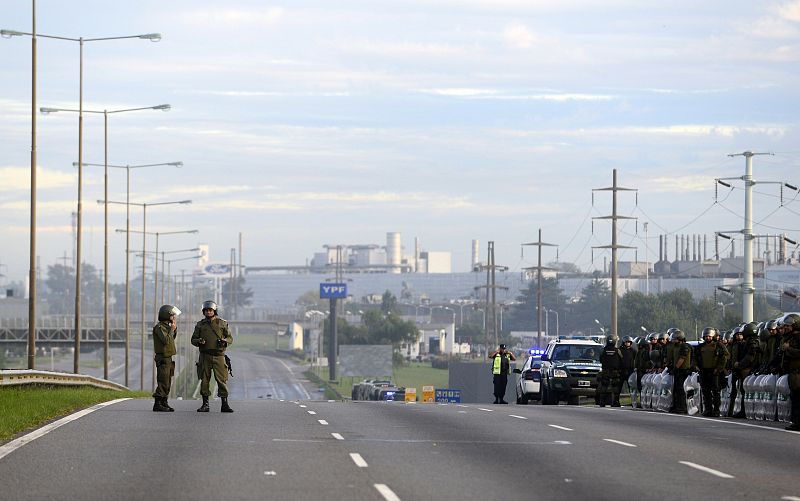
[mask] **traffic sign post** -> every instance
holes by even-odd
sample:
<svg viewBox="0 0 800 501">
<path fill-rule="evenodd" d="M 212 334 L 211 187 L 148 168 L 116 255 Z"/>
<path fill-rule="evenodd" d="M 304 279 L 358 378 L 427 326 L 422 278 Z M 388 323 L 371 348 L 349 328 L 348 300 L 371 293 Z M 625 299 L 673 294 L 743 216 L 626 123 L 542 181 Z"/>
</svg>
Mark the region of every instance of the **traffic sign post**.
<svg viewBox="0 0 800 501">
<path fill-rule="evenodd" d="M 435 401 L 434 390 L 434 386 L 430 385 L 426 385 L 422 387 L 422 403 L 434 403 Z"/>
<path fill-rule="evenodd" d="M 347 283 L 320 283 L 320 299 L 329 299 L 330 302 L 329 309 L 330 314 L 329 319 L 329 338 L 328 351 L 329 373 L 329 381 L 333 382 L 337 381 L 337 306 L 337 299 L 343 298 L 347 297 Z"/>
<path fill-rule="evenodd" d="M 461 389 L 435 389 L 435 402 L 440 403 L 461 403 Z"/>
<path fill-rule="evenodd" d="M 416 388 L 408 388 L 408 386 L 405 390 L 405 402 L 416 402 Z"/>
</svg>

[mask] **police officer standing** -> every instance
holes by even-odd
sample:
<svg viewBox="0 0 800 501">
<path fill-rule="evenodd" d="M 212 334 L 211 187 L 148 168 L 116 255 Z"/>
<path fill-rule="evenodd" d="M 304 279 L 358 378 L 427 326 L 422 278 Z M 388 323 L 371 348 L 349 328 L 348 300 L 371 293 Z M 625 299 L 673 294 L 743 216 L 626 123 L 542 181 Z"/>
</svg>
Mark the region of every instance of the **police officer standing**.
<svg viewBox="0 0 800 501">
<path fill-rule="evenodd" d="M 613 336 L 606 337 L 606 343 L 600 358 L 602 366 L 601 385 L 597 390 L 600 394 L 599 401 L 600 408 L 609 403 L 612 407 L 620 407 L 619 397 L 621 390 L 622 382 L 621 378 L 622 366 L 622 355 L 619 349 L 615 345 L 615 340 Z"/>
<path fill-rule="evenodd" d="M 790 390 L 791 412 L 791 425 L 786 427 L 787 430 L 796 431 L 800 431 L 800 315 L 794 314 L 787 314 L 781 321 L 784 326 L 784 333 L 780 347 L 783 371 L 787 373 Z"/>
<path fill-rule="evenodd" d="M 673 353 L 673 365 L 672 370 L 674 378 L 673 395 L 673 408 L 675 413 L 682 414 L 687 414 L 687 408 L 686 393 L 684 389 L 684 383 L 691 372 L 693 351 L 692 346 L 687 343 L 685 333 L 676 327 L 672 334 L 674 346 Z"/>
<path fill-rule="evenodd" d="M 650 359 L 650 344 L 649 340 L 655 338 L 654 334 L 650 333 L 647 337 L 640 338 L 634 362 L 637 378 L 637 394 L 639 398 L 639 401 L 635 403 L 636 408 L 642 408 L 641 398 L 642 386 L 642 378 L 652 366 Z"/>
<path fill-rule="evenodd" d="M 733 379 L 736 380 L 736 389 L 741 402 L 740 411 L 731 416 L 735 418 L 746 418 L 744 401 L 745 395 L 743 385 L 743 381 L 758 364 L 760 352 L 759 343 L 755 330 L 757 325 L 753 322 L 743 324 L 740 331 L 741 340 L 737 345 L 737 356 L 733 363 Z M 735 402 L 734 394 L 732 390 L 731 399 L 731 410 Z M 731 411 L 729 408 L 729 416 Z"/>
<path fill-rule="evenodd" d="M 494 394 L 495 399 L 494 404 L 507 404 L 508 402 L 504 400 L 509 372 L 510 372 L 510 361 L 516 361 L 514 354 L 506 349 L 506 344 L 500 344 L 498 350 L 489 354 L 488 358 L 493 361 L 492 367 Z"/>
<path fill-rule="evenodd" d="M 697 364 L 700 372 L 700 381 L 703 403 L 703 416 L 710 417 L 719 416 L 720 400 L 719 374 L 724 373 L 725 355 L 722 347 L 717 340 L 718 336 L 718 332 L 716 328 L 712 327 L 706 327 L 702 333 L 703 343 L 699 348 Z"/>
<path fill-rule="evenodd" d="M 178 308 L 172 305 L 162 305 L 158 313 L 158 323 L 153 327 L 154 361 L 156 365 L 156 374 L 157 386 L 153 395 L 154 399 L 153 412 L 173 412 L 174 410 L 168 403 L 172 379 L 174 375 L 175 364 L 171 357 L 177 354 L 175 340 L 177 333 L 177 317 L 181 312 Z"/>
<path fill-rule="evenodd" d="M 192 345 L 197 346 L 200 352 L 198 363 L 198 376 L 201 381 L 201 387 L 200 391 L 203 401 L 197 412 L 209 412 L 209 406 L 208 402 L 210 394 L 209 385 L 212 371 L 217 384 L 218 394 L 222 401 L 221 412 L 233 412 L 228 403 L 228 389 L 227 385 L 228 369 L 226 362 L 225 349 L 234 342 L 229 329 L 228 323 L 217 315 L 218 305 L 213 301 L 205 301 L 202 306 L 203 319 L 196 324 L 191 340 Z"/>
</svg>

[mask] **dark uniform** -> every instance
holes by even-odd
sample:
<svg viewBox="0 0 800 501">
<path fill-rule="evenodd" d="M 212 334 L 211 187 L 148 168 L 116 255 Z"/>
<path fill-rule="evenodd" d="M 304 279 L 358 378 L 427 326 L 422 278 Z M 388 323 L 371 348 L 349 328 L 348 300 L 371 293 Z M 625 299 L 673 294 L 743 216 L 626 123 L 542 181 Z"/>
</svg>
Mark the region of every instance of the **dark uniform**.
<svg viewBox="0 0 800 501">
<path fill-rule="evenodd" d="M 504 400 L 510 368 L 510 362 L 516 360 L 514 354 L 506 351 L 506 346 L 501 344 L 498 350 L 490 354 L 488 358 L 492 360 L 493 388 L 493 392 L 495 399 L 494 404 L 506 404 L 508 403 Z"/>
<path fill-rule="evenodd" d="M 198 377 L 201 381 L 200 393 L 204 402 L 197 412 L 208 412 L 208 401 L 210 394 L 210 381 L 212 373 L 217 384 L 217 392 L 222 401 L 222 412 L 234 412 L 229 406 L 227 400 L 229 394 L 227 385 L 228 371 L 225 354 L 227 347 L 234 342 L 227 322 L 216 315 L 217 305 L 212 301 L 206 301 L 203 305 L 204 316 L 207 310 L 213 310 L 214 315 L 197 322 L 191 340 L 191 344 L 199 348 L 199 358 L 197 363 Z"/>
<path fill-rule="evenodd" d="M 172 358 L 177 353 L 175 342 L 177 331 L 174 322 L 174 317 L 180 314 L 180 310 L 171 305 L 163 305 L 160 309 L 158 315 L 159 322 L 153 328 L 154 360 L 156 367 L 156 376 L 157 386 L 153 394 L 154 400 L 153 412 L 175 411 L 168 403 L 168 399 L 171 389 L 171 384 L 175 368 L 175 364 Z"/>
<path fill-rule="evenodd" d="M 622 355 L 619 349 L 615 347 L 613 337 L 609 336 L 606 341 L 606 344 L 600 357 L 600 361 L 602 365 L 602 370 L 597 391 L 599 395 L 599 404 L 601 408 L 609 404 L 613 407 L 620 407 L 619 396 L 621 391 L 622 381 L 621 377 L 622 369 Z"/>
<path fill-rule="evenodd" d="M 641 400 L 642 384 L 642 378 L 650 369 L 652 365 L 650 359 L 650 352 L 651 344 L 644 337 L 639 343 L 639 347 L 636 353 L 634 363 L 637 376 L 637 390 L 640 400 L 636 404 L 636 408 L 642 408 Z"/>
<path fill-rule="evenodd" d="M 791 425 L 786 427 L 787 430 L 800 431 L 800 316 L 794 314 L 790 314 L 785 316 L 782 320 L 787 330 L 791 329 L 789 332 L 784 334 L 780 348 L 781 353 L 782 371 L 788 374 L 788 379 L 790 390 L 791 412 Z"/>
<path fill-rule="evenodd" d="M 719 375 L 724 373 L 724 366 L 726 359 L 725 349 L 716 339 L 718 335 L 718 331 L 712 327 L 706 327 L 703 332 L 704 343 L 699 345 L 698 356 L 696 362 L 699 369 L 700 377 L 700 382 L 703 400 L 703 415 L 708 417 L 719 416 L 720 403 L 720 396 Z"/>
<path fill-rule="evenodd" d="M 623 342 L 619 349 L 622 356 L 621 378 L 623 382 L 627 382 L 630 376 L 635 371 L 635 364 L 636 350 L 633 346 L 633 338 L 627 335 L 623 340 Z"/>
<path fill-rule="evenodd" d="M 687 408 L 686 393 L 684 389 L 684 383 L 691 372 L 693 351 L 692 346 L 687 343 L 685 335 L 682 331 L 676 329 L 673 334 L 674 342 L 672 368 L 672 372 L 674 377 L 673 396 L 673 409 L 675 413 L 686 414 Z"/>
</svg>

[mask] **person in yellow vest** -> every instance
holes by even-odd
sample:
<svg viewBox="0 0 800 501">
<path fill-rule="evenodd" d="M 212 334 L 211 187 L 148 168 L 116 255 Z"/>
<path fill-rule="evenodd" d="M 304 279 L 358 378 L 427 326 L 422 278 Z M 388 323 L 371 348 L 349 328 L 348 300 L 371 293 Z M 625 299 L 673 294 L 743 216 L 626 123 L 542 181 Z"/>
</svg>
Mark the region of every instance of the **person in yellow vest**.
<svg viewBox="0 0 800 501">
<path fill-rule="evenodd" d="M 498 350 L 489 354 L 488 358 L 493 361 L 492 368 L 494 392 L 495 399 L 494 404 L 507 404 L 508 402 L 504 400 L 511 361 L 516 361 L 514 354 L 506 349 L 506 344 L 500 344 Z"/>
</svg>

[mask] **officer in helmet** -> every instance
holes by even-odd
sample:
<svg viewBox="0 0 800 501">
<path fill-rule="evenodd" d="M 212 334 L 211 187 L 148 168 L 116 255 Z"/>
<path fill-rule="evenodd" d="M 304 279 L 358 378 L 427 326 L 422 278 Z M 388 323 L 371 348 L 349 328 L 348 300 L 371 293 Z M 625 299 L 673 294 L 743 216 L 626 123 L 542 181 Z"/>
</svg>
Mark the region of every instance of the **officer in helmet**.
<svg viewBox="0 0 800 501">
<path fill-rule="evenodd" d="M 612 407 L 620 407 L 619 399 L 622 383 L 621 375 L 622 369 L 622 355 L 616 345 L 616 339 L 612 336 L 608 336 L 600 358 L 602 369 L 601 383 L 598 387 L 600 408 L 608 404 Z"/>
<path fill-rule="evenodd" d="M 637 377 L 637 394 L 641 399 L 642 385 L 642 377 L 647 373 L 651 366 L 650 359 L 650 345 L 649 338 L 654 334 L 648 334 L 648 336 L 640 338 L 638 344 L 638 349 L 635 356 L 634 364 Z M 636 408 L 642 408 L 641 400 L 636 403 Z"/>
<path fill-rule="evenodd" d="M 200 352 L 197 364 L 198 372 L 198 377 L 201 381 L 201 387 L 200 391 L 203 402 L 197 412 L 209 412 L 209 401 L 210 391 L 209 387 L 212 371 L 217 384 L 218 394 L 222 401 L 221 412 L 233 412 L 228 403 L 228 388 L 227 383 L 229 367 L 226 361 L 225 350 L 233 342 L 228 323 L 217 315 L 218 306 L 215 302 L 210 300 L 204 302 L 202 306 L 203 319 L 196 324 L 191 340 L 192 345 L 197 346 Z"/>
<path fill-rule="evenodd" d="M 779 369 L 779 365 L 778 356 L 781 336 L 779 334 L 779 320 L 775 319 L 766 322 L 764 329 L 766 332 L 766 341 L 762 358 L 762 372 L 767 373 L 777 373 Z"/>
<path fill-rule="evenodd" d="M 622 343 L 619 349 L 622 356 L 622 364 L 621 381 L 626 385 L 630 375 L 635 371 L 635 363 L 636 349 L 634 346 L 634 341 L 632 336 L 626 336 L 622 339 Z"/>
<path fill-rule="evenodd" d="M 781 363 L 782 371 L 788 374 L 788 379 L 790 390 L 791 412 L 791 425 L 786 427 L 787 430 L 796 431 L 800 431 L 800 315 L 792 313 L 785 316 L 781 319 L 784 335 L 781 340 L 780 351 Z"/>
<path fill-rule="evenodd" d="M 684 332 L 676 328 L 672 334 L 674 348 L 673 355 L 673 373 L 674 377 L 673 396 L 673 407 L 672 412 L 680 414 L 687 414 L 687 407 L 686 394 L 684 388 L 684 383 L 691 371 L 693 364 L 692 356 L 693 354 L 693 349 L 686 341 L 686 336 Z"/>
<path fill-rule="evenodd" d="M 746 418 L 745 414 L 743 381 L 757 365 L 760 357 L 760 351 L 758 338 L 756 334 L 757 323 L 752 322 L 743 324 L 739 329 L 738 336 L 742 338 L 735 344 L 736 352 L 732 367 L 733 375 L 732 379 L 735 383 L 731 396 L 731 404 L 734 404 L 737 395 L 741 400 L 741 407 L 739 412 L 731 416 L 735 418 Z M 736 396 L 734 393 L 734 388 L 736 391 Z"/>
<path fill-rule="evenodd" d="M 703 342 L 699 347 L 697 365 L 699 369 L 703 404 L 703 410 L 702 415 L 708 417 L 719 416 L 720 400 L 719 374 L 724 372 L 724 366 L 725 358 L 720 345 L 716 339 L 718 338 L 718 330 L 713 327 L 706 327 L 702 333 Z"/>
<path fill-rule="evenodd" d="M 158 313 L 158 322 L 153 328 L 154 360 L 156 367 L 156 377 L 157 385 L 153 395 L 154 399 L 153 412 L 173 412 L 174 410 L 168 403 L 172 379 L 174 375 L 175 364 L 171 357 L 177 354 L 175 340 L 177 333 L 177 317 L 181 312 L 178 308 L 172 305 L 167 304 L 161 306 Z"/>
</svg>

